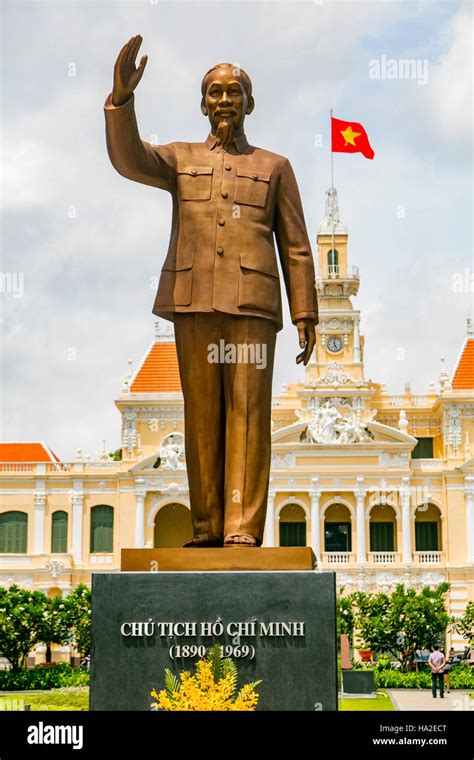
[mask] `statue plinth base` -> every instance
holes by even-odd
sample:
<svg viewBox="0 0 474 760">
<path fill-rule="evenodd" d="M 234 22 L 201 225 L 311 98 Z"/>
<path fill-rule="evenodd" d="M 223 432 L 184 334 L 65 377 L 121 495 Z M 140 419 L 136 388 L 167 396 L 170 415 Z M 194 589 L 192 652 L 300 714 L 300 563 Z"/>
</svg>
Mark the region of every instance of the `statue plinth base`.
<svg viewBox="0 0 474 760">
<path fill-rule="evenodd" d="M 235 572 L 226 570 L 222 572 L 138 572 L 92 573 L 92 594 L 91 709 L 149 711 L 152 700 L 150 693 L 153 688 L 159 691 L 165 686 L 165 667 L 177 675 L 184 671 L 193 672 L 195 663 L 216 643 L 224 647 L 224 655 L 236 661 L 239 673 L 238 687 L 260 679 L 258 711 L 337 711 L 336 573 L 307 571 Z M 209 550 L 229 557 L 234 553 L 234 548 Z M 191 549 L 197 562 L 206 549 Z M 237 549 L 234 556 L 241 551 L 257 553 L 257 549 Z M 199 741 L 199 726 L 193 722 L 196 735 Z M 274 554 L 279 550 L 260 549 Z M 157 715 L 157 727 L 162 725 Z"/>
<path fill-rule="evenodd" d="M 279 548 L 230 546 L 221 548 L 165 548 L 121 549 L 121 571 L 147 572 L 210 571 L 278 571 L 289 570 L 313 571 L 316 566 L 316 559 L 311 547 L 277 547 Z"/>
</svg>

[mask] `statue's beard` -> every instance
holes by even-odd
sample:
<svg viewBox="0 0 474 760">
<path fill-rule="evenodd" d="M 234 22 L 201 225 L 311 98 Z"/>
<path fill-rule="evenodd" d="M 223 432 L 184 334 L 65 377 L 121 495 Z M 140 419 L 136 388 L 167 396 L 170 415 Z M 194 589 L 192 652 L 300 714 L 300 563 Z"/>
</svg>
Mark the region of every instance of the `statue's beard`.
<svg viewBox="0 0 474 760">
<path fill-rule="evenodd" d="M 217 145 L 222 147 L 225 150 L 227 150 L 233 139 L 234 133 L 234 125 L 232 121 L 226 118 L 221 120 L 218 125 L 216 131 Z"/>
</svg>

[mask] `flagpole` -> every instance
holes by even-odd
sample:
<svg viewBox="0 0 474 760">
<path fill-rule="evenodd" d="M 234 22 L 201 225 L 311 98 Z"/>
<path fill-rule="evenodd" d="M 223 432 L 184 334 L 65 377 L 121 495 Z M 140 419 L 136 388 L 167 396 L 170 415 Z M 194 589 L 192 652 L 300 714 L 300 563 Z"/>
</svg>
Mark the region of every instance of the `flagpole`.
<svg viewBox="0 0 474 760">
<path fill-rule="evenodd" d="M 330 152 L 331 156 L 331 188 L 335 187 L 334 186 L 333 181 L 333 160 L 332 139 L 332 124 L 333 112 L 331 108 L 330 111 L 330 120 L 331 140 L 331 148 Z"/>
<path fill-rule="evenodd" d="M 333 112 L 330 108 L 330 126 L 331 142 L 330 146 L 331 162 L 331 189 L 334 190 L 333 164 L 333 157 L 332 134 L 332 124 Z M 332 263 L 333 268 L 335 267 L 334 238 L 334 216 L 332 215 L 331 233 L 332 235 L 332 254 L 331 256 L 333 264 Z"/>
</svg>

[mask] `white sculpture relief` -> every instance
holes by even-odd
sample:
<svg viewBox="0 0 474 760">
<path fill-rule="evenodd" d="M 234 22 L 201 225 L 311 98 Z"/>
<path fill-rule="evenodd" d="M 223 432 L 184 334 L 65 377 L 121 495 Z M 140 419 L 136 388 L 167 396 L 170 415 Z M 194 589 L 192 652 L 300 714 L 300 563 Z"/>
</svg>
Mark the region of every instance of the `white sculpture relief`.
<svg viewBox="0 0 474 760">
<path fill-rule="evenodd" d="M 122 442 L 123 446 L 128 452 L 132 452 L 137 443 L 137 430 L 136 426 L 137 420 L 137 414 L 133 411 L 126 411 L 123 416 L 123 421 Z"/>
<path fill-rule="evenodd" d="M 45 565 L 45 569 L 50 572 L 53 579 L 57 578 L 58 574 L 62 572 L 65 567 L 64 563 L 56 559 L 52 559 L 47 561 Z"/>
<path fill-rule="evenodd" d="M 334 363 L 328 365 L 328 368 L 325 374 L 318 378 L 317 383 L 324 383 L 332 385 L 342 385 L 351 383 L 355 382 L 353 378 L 341 369 L 337 362 L 332 362 Z"/>
<path fill-rule="evenodd" d="M 393 454 L 385 450 L 380 453 L 379 458 L 379 464 L 382 466 L 407 466 L 409 457 L 408 452 L 397 452 Z"/>
<path fill-rule="evenodd" d="M 379 590 L 382 589 L 385 593 L 394 588 L 399 581 L 396 575 L 392 573 L 377 573 L 374 578 L 374 584 Z"/>
<path fill-rule="evenodd" d="M 424 586 L 435 586 L 445 581 L 445 577 L 440 573 L 432 572 L 425 572 L 418 575 L 417 581 L 419 585 Z"/>
<path fill-rule="evenodd" d="M 295 455 L 291 452 L 287 452 L 281 455 L 273 454 L 271 460 L 271 468 L 287 468 L 295 466 Z"/>
<path fill-rule="evenodd" d="M 462 439 L 462 419 L 461 410 L 456 407 L 451 407 L 448 411 L 447 420 L 445 416 L 445 426 L 444 435 L 446 442 L 456 450 L 461 447 Z"/>
<path fill-rule="evenodd" d="M 370 441 L 374 439 L 373 435 L 366 427 L 368 421 L 372 420 L 376 413 L 375 410 L 371 410 L 368 420 L 364 423 L 356 412 L 352 412 L 344 416 L 327 400 L 319 409 L 313 409 L 303 441 L 314 443 L 345 443 L 350 444 Z"/>
<path fill-rule="evenodd" d="M 14 573 L 9 575 L 5 574 L 0 574 L 0 586 L 8 587 L 12 585 L 16 585 L 22 588 L 27 589 L 33 589 L 33 576 L 29 574 Z"/>
<path fill-rule="evenodd" d="M 162 441 L 159 452 L 159 456 L 160 462 L 159 467 L 164 470 L 181 470 L 185 469 L 185 453 L 184 434 L 177 432 L 168 434 Z"/>
</svg>

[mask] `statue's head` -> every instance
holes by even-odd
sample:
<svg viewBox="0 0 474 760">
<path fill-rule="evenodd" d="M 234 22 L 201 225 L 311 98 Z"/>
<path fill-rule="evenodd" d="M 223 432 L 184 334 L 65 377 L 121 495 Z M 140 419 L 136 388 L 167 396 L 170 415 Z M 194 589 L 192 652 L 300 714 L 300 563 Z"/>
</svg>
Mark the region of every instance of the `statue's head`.
<svg viewBox="0 0 474 760">
<path fill-rule="evenodd" d="M 252 86 L 250 78 L 244 70 L 231 63 L 222 63 L 216 65 L 205 74 L 202 80 L 201 89 L 202 95 L 201 112 L 209 118 L 212 133 L 221 138 L 221 142 L 226 143 L 235 135 L 242 134 L 245 116 L 251 113 L 254 108 L 254 100 L 252 96 Z"/>
</svg>

